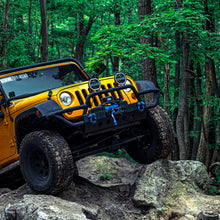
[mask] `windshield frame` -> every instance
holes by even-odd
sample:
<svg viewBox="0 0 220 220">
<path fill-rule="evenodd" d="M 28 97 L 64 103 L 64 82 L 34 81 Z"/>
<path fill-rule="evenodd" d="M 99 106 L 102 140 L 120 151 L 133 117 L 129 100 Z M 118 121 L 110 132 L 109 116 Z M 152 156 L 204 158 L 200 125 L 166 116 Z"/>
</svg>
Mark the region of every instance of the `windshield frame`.
<svg viewBox="0 0 220 220">
<path fill-rule="evenodd" d="M 54 67 L 58 67 L 70 65 L 74 65 L 76 69 L 75 70 L 77 71 L 77 75 L 78 75 L 85 79 L 86 80 L 88 80 L 92 77 L 88 74 L 87 74 L 83 71 L 84 69 L 80 62 L 72 58 L 68 58 L 70 59 L 64 59 L 47 62 L 22 67 L 11 69 L 0 71 L 0 74 L 4 73 L 4 75 L 0 75 L 0 79 L 6 78 L 12 76 L 16 76 L 17 74 L 18 79 L 21 74 L 23 74 L 28 73 L 34 71 L 39 71 L 49 69 Z M 9 94 L 7 95 L 4 91 L 4 95 L 6 100 L 10 101 L 15 99 L 19 99 L 19 97 L 20 95 L 22 99 L 22 94 L 12 97 L 11 98 Z M 23 95 L 30 95 L 30 96 L 35 93 L 39 93 L 37 94 L 53 89 L 58 88 L 63 86 L 58 86 L 54 88 L 48 88 L 48 89 L 37 92 L 30 91 L 30 94 L 28 93 L 25 94 L 25 91 Z M 5 90 L 4 87 L 3 83 L 1 83 L 1 86 L 3 90 Z"/>
</svg>

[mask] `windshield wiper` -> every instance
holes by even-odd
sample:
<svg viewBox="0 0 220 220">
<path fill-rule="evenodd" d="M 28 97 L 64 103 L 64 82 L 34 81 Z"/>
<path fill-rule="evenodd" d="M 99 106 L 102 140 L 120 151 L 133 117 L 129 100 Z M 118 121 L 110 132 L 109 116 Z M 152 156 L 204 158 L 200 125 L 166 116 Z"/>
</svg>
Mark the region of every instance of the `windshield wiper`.
<svg viewBox="0 0 220 220">
<path fill-rule="evenodd" d="M 9 101 L 20 99 L 29 97 L 35 95 L 42 93 L 43 92 L 37 92 L 33 93 L 28 93 L 21 95 L 10 98 Z"/>
</svg>

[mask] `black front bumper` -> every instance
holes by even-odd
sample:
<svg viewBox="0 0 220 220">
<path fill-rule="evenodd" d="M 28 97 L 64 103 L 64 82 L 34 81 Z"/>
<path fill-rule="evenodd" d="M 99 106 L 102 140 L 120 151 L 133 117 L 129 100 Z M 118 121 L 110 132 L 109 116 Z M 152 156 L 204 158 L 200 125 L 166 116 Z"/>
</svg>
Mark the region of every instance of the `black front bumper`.
<svg viewBox="0 0 220 220">
<path fill-rule="evenodd" d="M 55 101 L 50 100 L 35 106 L 28 110 L 28 114 L 34 114 L 39 118 L 40 122 L 44 124 L 44 128 L 58 131 L 67 141 L 71 149 L 75 161 L 86 156 L 105 151 L 113 152 L 129 142 L 139 140 L 142 136 L 129 136 L 129 129 L 142 123 L 142 120 L 146 118 L 147 109 L 157 105 L 159 96 L 159 90 L 155 88 L 143 89 L 139 92 L 131 85 L 127 85 L 91 93 L 87 96 L 85 104 L 65 109 L 62 109 Z M 101 105 L 92 108 L 91 103 L 93 103 L 92 99 L 103 94 L 110 94 L 115 91 L 123 90 L 129 88 L 134 92 L 137 102 L 130 104 L 120 98 L 115 100 L 113 99 L 109 102 L 107 97 Z M 79 118 L 72 120 L 68 120 L 62 115 L 65 113 L 82 109 L 84 114 Z M 140 95 L 153 92 L 155 96 L 154 104 L 148 105 L 145 104 L 140 97 Z"/>
<path fill-rule="evenodd" d="M 84 131 L 88 136 L 93 135 L 100 133 L 104 133 L 110 131 L 118 130 L 124 127 L 126 127 L 137 124 L 143 119 L 146 117 L 145 106 L 146 105 L 142 102 L 135 103 L 131 104 L 127 104 L 127 102 L 121 102 L 106 106 L 102 105 L 96 108 L 92 109 L 90 114 L 87 114 L 83 116 L 84 124 Z"/>
<path fill-rule="evenodd" d="M 38 118 L 44 118 L 50 123 L 55 124 L 64 129 L 81 131 L 84 135 L 89 136 L 107 132 L 110 130 L 116 130 L 137 124 L 146 117 L 146 109 L 156 106 L 158 102 L 159 94 L 159 89 L 153 88 L 139 92 L 131 85 L 126 85 L 91 93 L 87 96 L 85 104 L 65 109 L 61 109 L 59 105 L 55 101 L 51 100 L 47 101 L 46 104 L 42 103 L 34 107 L 36 112 L 38 112 Z M 121 99 L 113 100 L 109 103 L 104 103 L 94 108 L 91 108 L 91 99 L 95 99 L 95 96 L 99 96 L 103 94 L 121 91 L 129 88 L 132 90 L 138 102 L 129 104 Z M 83 110 L 83 115 L 78 119 L 70 121 L 64 118 L 62 114 L 73 111 L 79 110 Z M 150 105 L 146 105 L 142 100 L 140 96 L 147 93 L 155 93 L 155 98 L 154 103 Z"/>
</svg>

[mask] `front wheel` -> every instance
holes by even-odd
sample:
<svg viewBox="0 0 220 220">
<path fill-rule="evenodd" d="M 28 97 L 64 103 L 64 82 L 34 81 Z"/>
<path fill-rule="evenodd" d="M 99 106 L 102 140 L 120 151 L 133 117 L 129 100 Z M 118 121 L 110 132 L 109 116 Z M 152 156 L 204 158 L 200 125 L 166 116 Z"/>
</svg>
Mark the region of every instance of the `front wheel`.
<svg viewBox="0 0 220 220">
<path fill-rule="evenodd" d="M 148 164 L 158 159 L 166 158 L 169 154 L 175 142 L 175 135 L 172 123 L 167 113 L 159 106 L 155 107 L 147 110 L 147 114 L 146 118 L 141 125 L 133 128 L 131 132 L 132 136 L 139 136 L 138 140 L 128 143 L 126 149 L 129 155 L 136 161 L 143 164 Z"/>
<path fill-rule="evenodd" d="M 26 135 L 22 141 L 20 149 L 20 165 L 22 173 L 28 185 L 35 191 L 41 193 L 51 194 L 55 194 L 67 187 L 71 182 L 73 177 L 74 163 L 72 157 L 71 152 L 67 143 L 63 137 L 59 134 L 57 132 L 45 130 L 31 132 Z"/>
</svg>

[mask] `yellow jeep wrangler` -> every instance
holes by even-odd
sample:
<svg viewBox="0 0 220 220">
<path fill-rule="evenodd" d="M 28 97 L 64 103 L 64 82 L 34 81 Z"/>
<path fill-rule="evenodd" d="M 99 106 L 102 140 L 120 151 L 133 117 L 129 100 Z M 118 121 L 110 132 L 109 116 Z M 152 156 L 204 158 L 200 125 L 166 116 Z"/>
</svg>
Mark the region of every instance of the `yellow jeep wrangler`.
<svg viewBox="0 0 220 220">
<path fill-rule="evenodd" d="M 84 67 L 76 59 L 68 58 L 6 70 L 0 71 L 0 174 L 19 164 L 22 173 L 25 180 L 32 189 L 40 193 L 55 194 L 68 186 L 73 179 L 76 161 L 84 157 L 102 152 L 113 152 L 121 148 L 125 148 L 130 156 L 137 162 L 145 164 L 150 163 L 158 159 L 167 157 L 174 142 L 174 134 L 172 124 L 166 112 L 158 104 L 159 90 L 150 81 L 134 81 L 123 73 L 118 73 L 113 76 L 104 78 L 92 77 L 84 71 Z M 145 103 L 141 96 L 148 93 L 153 93 L 155 98 L 152 104 Z M 98 75 L 105 68 L 101 68 L 97 70 Z"/>
</svg>

